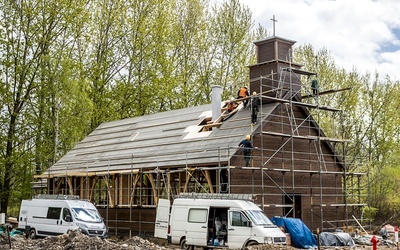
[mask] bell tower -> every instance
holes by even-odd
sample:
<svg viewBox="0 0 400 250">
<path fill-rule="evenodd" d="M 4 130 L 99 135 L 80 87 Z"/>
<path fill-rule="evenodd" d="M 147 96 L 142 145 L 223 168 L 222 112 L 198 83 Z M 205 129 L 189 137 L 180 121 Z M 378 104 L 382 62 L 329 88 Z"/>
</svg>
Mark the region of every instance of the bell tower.
<svg viewBox="0 0 400 250">
<path fill-rule="evenodd" d="M 254 90 L 258 93 L 262 92 L 263 96 L 278 98 L 284 98 L 288 100 L 289 96 L 301 98 L 301 82 L 300 75 L 296 73 L 296 69 L 299 70 L 303 66 L 293 62 L 293 53 L 292 46 L 297 42 L 276 36 L 272 36 L 262 40 L 254 42 L 256 49 L 257 63 L 249 66 L 250 70 L 250 88 L 251 94 Z M 263 98 L 263 103 L 273 102 L 274 100 L 267 98 Z M 291 95 L 287 95 L 290 91 Z"/>
</svg>

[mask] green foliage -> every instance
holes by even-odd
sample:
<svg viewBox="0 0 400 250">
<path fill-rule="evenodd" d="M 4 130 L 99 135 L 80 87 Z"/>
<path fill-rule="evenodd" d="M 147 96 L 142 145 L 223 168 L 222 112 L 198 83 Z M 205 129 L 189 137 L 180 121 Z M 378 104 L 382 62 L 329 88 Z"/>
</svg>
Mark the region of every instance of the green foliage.
<svg viewBox="0 0 400 250">
<path fill-rule="evenodd" d="M 317 72 L 322 92 L 328 90 L 351 89 L 327 95 L 321 95 L 318 100 L 314 99 L 308 99 L 312 103 L 320 102 L 325 105 L 343 110 L 343 112 L 325 114 L 324 112 L 313 113 L 324 132 L 329 137 L 349 139 L 350 141 L 343 146 L 339 143 L 335 144 L 335 149 L 339 156 L 345 160 L 347 170 L 353 172 L 366 172 L 367 176 L 361 177 L 359 189 L 358 182 L 354 182 L 352 176 L 347 177 L 346 182 L 349 189 L 348 198 L 361 195 L 361 200 L 354 200 L 354 203 L 365 203 L 376 208 L 376 219 L 383 221 L 396 213 L 396 208 L 399 204 L 399 200 L 396 195 L 400 190 L 397 184 L 400 174 L 398 161 L 399 157 L 399 120 L 400 116 L 399 109 L 399 82 L 393 82 L 387 77 L 383 79 L 376 73 L 373 77 L 368 73 L 362 75 L 354 69 L 350 72 L 338 68 L 329 52 L 325 48 L 315 53 L 312 45 L 300 46 L 296 52 L 296 59 L 311 71 Z M 310 85 L 304 87 L 305 92 L 309 91 Z"/>
<path fill-rule="evenodd" d="M 210 99 L 211 85 L 217 84 L 223 86 L 225 99 L 239 86 L 239 82 L 247 79 L 247 69 L 245 65 L 249 62 L 252 20 L 250 10 L 235 0 L 229 0 L 213 6 L 207 0 L 173 0 L 103 1 L 97 0 L 83 1 L 52 0 L 43 2 L 35 0 L 19 1 L 4 0 L 0 2 L 1 22 L 0 51 L 2 55 L 0 67 L 3 76 L 0 86 L 1 123 L 0 132 L 0 164 L 0 196 L 2 212 L 7 212 L 7 205 L 31 195 L 30 184 L 34 175 L 43 172 L 100 124 L 107 121 L 209 103 Z"/>
<path fill-rule="evenodd" d="M 377 213 L 378 209 L 373 207 L 367 206 L 366 206 L 362 208 L 362 218 L 363 222 L 369 222 L 374 220 Z"/>
<path fill-rule="evenodd" d="M 56 120 L 58 115 L 60 91 L 62 87 L 63 72 L 60 66 L 66 58 L 64 57 L 70 35 L 67 31 L 74 26 L 76 20 L 70 18 L 78 15 L 82 8 L 81 1 L 70 2 L 71 1 L 48 1 L 44 4 L 36 1 L 4 1 L 0 2 L 1 16 L 2 37 L 0 44 L 2 58 L 1 63 L 2 79 L 0 119 L 3 124 L 0 128 L 1 149 L 0 188 L 1 212 L 7 212 L 8 203 L 19 203 L 19 199 L 29 196 L 32 178 L 33 174 L 39 173 L 48 167 L 57 159 L 58 135 L 63 128 Z"/>
</svg>

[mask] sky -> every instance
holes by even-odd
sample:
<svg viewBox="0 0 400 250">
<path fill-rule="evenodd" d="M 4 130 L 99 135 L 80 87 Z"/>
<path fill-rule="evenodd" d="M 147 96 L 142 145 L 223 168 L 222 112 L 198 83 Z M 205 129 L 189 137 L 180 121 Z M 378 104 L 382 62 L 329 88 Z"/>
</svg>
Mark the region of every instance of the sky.
<svg viewBox="0 0 400 250">
<path fill-rule="evenodd" d="M 269 34 L 273 35 L 273 18 L 275 14 L 275 35 L 284 38 L 296 41 L 295 46 L 311 44 L 316 52 L 324 47 L 331 52 L 337 66 L 350 71 L 354 68 L 362 74 L 378 72 L 381 78 L 388 74 L 392 80 L 400 80 L 400 0 L 238 0 L 243 4 L 248 6 L 252 13 L 256 28 L 259 24 L 267 30 Z"/>
</svg>

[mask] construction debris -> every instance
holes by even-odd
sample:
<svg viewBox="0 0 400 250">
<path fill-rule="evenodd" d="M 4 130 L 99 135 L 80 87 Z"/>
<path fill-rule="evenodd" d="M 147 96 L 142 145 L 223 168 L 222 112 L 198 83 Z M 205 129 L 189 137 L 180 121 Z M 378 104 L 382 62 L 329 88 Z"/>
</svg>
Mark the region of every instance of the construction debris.
<svg viewBox="0 0 400 250">
<path fill-rule="evenodd" d="M 72 232 L 58 236 L 34 240 L 28 239 L 22 235 L 17 235 L 11 238 L 12 249 L 41 250 L 64 250 L 81 249 L 112 250 L 140 250 L 144 249 L 151 250 L 164 250 L 178 248 L 173 246 L 171 248 L 157 245 L 145 239 L 136 236 L 124 241 L 120 241 L 109 239 L 101 239 L 97 237 L 89 237 L 77 231 L 72 231 Z M 7 234 L 0 234 L 0 250 L 6 249 L 10 249 Z"/>
<path fill-rule="evenodd" d="M 151 238 L 145 239 L 141 237 L 135 236 L 131 238 L 123 240 L 115 239 L 101 239 L 97 237 L 89 237 L 77 231 L 72 231 L 72 232 L 58 236 L 32 240 L 27 238 L 23 235 L 15 235 L 9 238 L 6 233 L 0 233 L 0 250 L 10 249 L 9 243 L 9 239 L 11 239 L 11 249 L 18 250 L 26 249 L 27 250 L 76 250 L 80 249 L 113 250 L 163 250 L 180 249 L 179 245 L 173 245 L 166 243 L 166 241 L 156 238 Z M 320 247 L 324 249 L 364 249 L 362 250 L 372 249 L 370 240 L 373 235 L 366 235 L 353 238 L 357 246 L 350 247 L 342 246 Z M 249 250 L 284 249 L 288 249 L 292 250 L 297 249 L 291 246 L 271 245 L 257 245 L 246 248 Z M 381 240 L 378 248 L 389 248 L 393 249 L 396 245 L 392 240 Z M 195 250 L 203 249 L 201 248 L 195 248 Z"/>
</svg>

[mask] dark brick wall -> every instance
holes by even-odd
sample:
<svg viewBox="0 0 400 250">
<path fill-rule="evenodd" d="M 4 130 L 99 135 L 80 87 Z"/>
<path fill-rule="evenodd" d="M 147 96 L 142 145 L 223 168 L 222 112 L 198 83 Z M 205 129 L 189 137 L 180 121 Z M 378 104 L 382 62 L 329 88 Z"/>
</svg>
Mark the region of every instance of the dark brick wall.
<svg viewBox="0 0 400 250">
<path fill-rule="evenodd" d="M 343 204 L 342 175 L 337 173 L 342 171 L 341 165 L 337 161 L 330 148 L 326 142 L 321 142 L 320 148 L 315 140 L 303 139 L 292 139 L 283 136 L 261 135 L 256 133 L 253 138 L 253 144 L 263 150 L 253 150 L 253 166 L 257 169 L 241 169 L 244 165 L 243 157 L 239 155 L 232 160 L 231 164 L 237 167 L 231 170 L 231 193 L 252 193 L 257 194 L 257 204 L 265 206 L 265 211 L 268 216 L 285 216 L 285 209 L 279 206 L 284 204 L 285 194 L 298 196 L 301 201 L 300 210 L 295 212 L 312 230 L 321 227 L 322 221 L 334 221 L 344 219 L 344 208 L 340 206 L 331 206 L 331 204 Z M 263 131 L 287 134 L 292 134 L 286 110 L 283 103 L 263 126 Z M 298 131 L 298 136 L 318 136 L 318 131 L 311 121 L 302 123 Z M 306 119 L 307 115 L 302 108 L 297 106 L 293 107 L 296 124 L 300 124 Z M 318 157 L 317 150 L 323 150 L 323 161 Z M 326 204 L 321 213 L 320 204 Z M 324 227 L 332 227 L 325 222 Z M 264 171 L 259 170 L 263 165 Z M 326 172 L 319 174 L 319 170 Z"/>
</svg>

